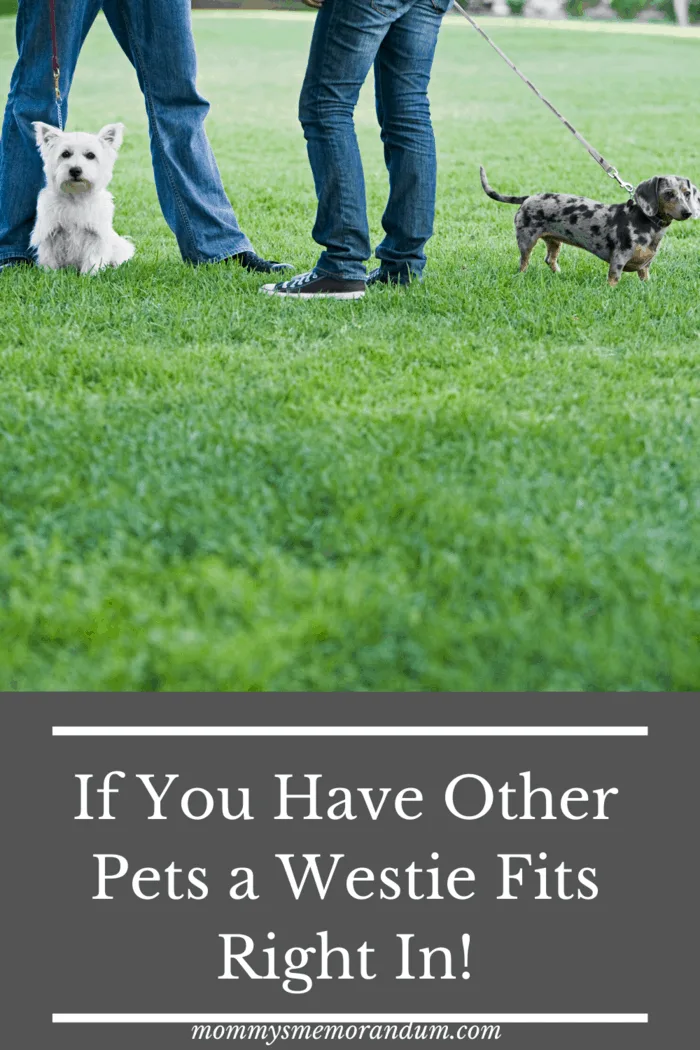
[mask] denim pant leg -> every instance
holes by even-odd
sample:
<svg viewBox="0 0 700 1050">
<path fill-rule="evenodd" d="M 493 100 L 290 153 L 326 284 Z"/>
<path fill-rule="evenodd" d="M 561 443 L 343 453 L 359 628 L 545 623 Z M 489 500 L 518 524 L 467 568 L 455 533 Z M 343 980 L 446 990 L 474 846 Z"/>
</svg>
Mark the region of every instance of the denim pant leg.
<svg viewBox="0 0 700 1050">
<path fill-rule="evenodd" d="M 425 244 L 433 233 L 436 187 L 436 152 L 427 91 L 442 17 L 452 0 L 416 0 L 411 6 L 391 27 L 380 47 L 375 64 L 375 85 L 377 109 L 390 183 L 389 200 L 381 222 L 386 235 L 376 251 L 384 269 L 391 272 L 409 271 L 419 276 L 425 265 Z"/>
<path fill-rule="evenodd" d="M 409 4 L 400 0 L 326 0 L 316 17 L 308 65 L 299 103 L 299 117 L 303 127 L 319 205 L 312 236 L 324 249 L 315 268 L 322 273 L 345 279 L 364 279 L 366 273 L 364 263 L 371 256 L 363 171 L 353 120 L 353 112 L 362 86 L 373 63 L 379 47 L 393 21 Z"/>
<path fill-rule="evenodd" d="M 57 119 L 52 72 L 52 53 L 47 4 L 31 0 L 19 0 L 16 27 L 18 58 L 12 77 L 0 139 L 0 262 L 12 258 L 33 259 L 29 243 L 36 216 L 37 197 L 44 184 L 42 164 L 36 145 L 33 120 L 56 125 Z M 61 90 L 65 101 L 68 95 L 81 46 L 101 6 L 100 0 L 57 0 L 56 7 L 58 42 L 61 72 Z M 66 120 L 67 108 L 64 100 L 62 114 Z"/>
<path fill-rule="evenodd" d="M 219 261 L 232 255 L 252 249 L 252 244 L 240 228 L 224 189 L 219 171 L 204 128 L 209 105 L 196 89 L 196 54 L 192 32 L 190 0 L 103 0 L 104 13 L 121 47 L 134 66 L 145 100 L 149 122 L 152 158 L 157 192 L 165 219 L 176 237 L 183 259 L 194 263 Z"/>
</svg>

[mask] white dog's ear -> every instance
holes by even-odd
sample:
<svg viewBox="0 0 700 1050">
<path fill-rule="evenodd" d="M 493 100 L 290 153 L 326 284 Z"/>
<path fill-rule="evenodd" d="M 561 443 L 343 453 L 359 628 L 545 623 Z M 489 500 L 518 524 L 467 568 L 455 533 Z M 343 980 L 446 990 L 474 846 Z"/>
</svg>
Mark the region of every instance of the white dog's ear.
<svg viewBox="0 0 700 1050">
<path fill-rule="evenodd" d="M 692 218 L 700 218 L 700 189 L 692 183 L 690 184 L 691 192 L 691 198 Z"/>
<path fill-rule="evenodd" d="M 33 124 L 35 131 L 37 146 L 41 149 L 48 147 L 62 135 L 61 131 L 57 128 L 40 121 L 34 121 Z"/>
<path fill-rule="evenodd" d="M 98 139 L 106 146 L 118 151 L 123 141 L 124 125 L 121 123 L 113 123 L 103 127 L 98 134 Z"/>
</svg>

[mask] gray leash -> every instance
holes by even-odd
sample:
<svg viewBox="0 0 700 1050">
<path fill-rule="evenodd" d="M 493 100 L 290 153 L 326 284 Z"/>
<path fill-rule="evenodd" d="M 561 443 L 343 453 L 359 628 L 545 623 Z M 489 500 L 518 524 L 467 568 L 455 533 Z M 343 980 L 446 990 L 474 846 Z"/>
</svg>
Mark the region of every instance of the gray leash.
<svg viewBox="0 0 700 1050">
<path fill-rule="evenodd" d="M 59 129 L 62 133 L 64 129 L 62 109 L 62 98 L 60 88 L 60 73 L 57 34 L 55 4 L 56 0 L 49 0 L 49 17 L 52 48 L 52 71 L 54 86 L 54 93 L 57 110 L 58 124 Z"/>
<path fill-rule="evenodd" d="M 634 186 L 630 183 L 624 181 L 619 174 L 617 169 L 606 160 L 573 126 L 516 66 L 494 42 L 479 25 L 456 0 L 454 0 L 454 6 L 469 23 L 487 42 L 537 96 L 554 114 L 585 148 L 593 159 L 602 167 L 606 174 L 615 180 L 630 196 L 634 196 Z"/>
</svg>

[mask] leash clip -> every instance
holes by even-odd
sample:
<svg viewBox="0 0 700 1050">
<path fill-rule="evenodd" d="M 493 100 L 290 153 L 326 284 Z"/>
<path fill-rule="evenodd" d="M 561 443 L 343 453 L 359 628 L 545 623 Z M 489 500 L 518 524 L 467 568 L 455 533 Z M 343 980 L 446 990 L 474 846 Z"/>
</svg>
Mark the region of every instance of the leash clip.
<svg viewBox="0 0 700 1050">
<path fill-rule="evenodd" d="M 62 97 L 60 89 L 60 70 L 57 65 L 53 71 L 54 87 L 55 98 L 59 129 L 62 133 L 64 129 L 62 107 Z"/>
<path fill-rule="evenodd" d="M 57 65 L 53 70 L 54 90 L 58 120 L 58 124 L 60 131 L 64 131 L 62 108 L 62 97 L 60 89 L 60 69 Z"/>
<path fill-rule="evenodd" d="M 614 167 L 611 167 L 607 174 L 612 178 L 628 193 L 630 197 L 634 197 L 634 193 L 635 187 L 630 183 L 624 181 L 619 174 L 618 170 Z"/>
</svg>

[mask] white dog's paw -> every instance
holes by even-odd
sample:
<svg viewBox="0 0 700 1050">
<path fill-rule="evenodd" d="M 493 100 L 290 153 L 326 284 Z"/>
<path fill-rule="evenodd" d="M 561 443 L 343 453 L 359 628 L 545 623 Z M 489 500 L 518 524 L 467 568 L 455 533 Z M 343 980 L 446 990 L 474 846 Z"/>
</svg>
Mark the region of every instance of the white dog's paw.
<svg viewBox="0 0 700 1050">
<path fill-rule="evenodd" d="M 135 253 L 135 245 L 128 239 L 115 234 L 112 246 L 111 263 L 112 267 L 118 267 L 132 258 Z"/>
<path fill-rule="evenodd" d="M 107 260 L 101 257 L 99 258 L 90 258 L 85 260 L 80 267 L 79 272 L 82 275 L 95 275 L 106 268 L 109 264 Z"/>
</svg>

